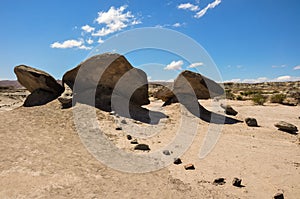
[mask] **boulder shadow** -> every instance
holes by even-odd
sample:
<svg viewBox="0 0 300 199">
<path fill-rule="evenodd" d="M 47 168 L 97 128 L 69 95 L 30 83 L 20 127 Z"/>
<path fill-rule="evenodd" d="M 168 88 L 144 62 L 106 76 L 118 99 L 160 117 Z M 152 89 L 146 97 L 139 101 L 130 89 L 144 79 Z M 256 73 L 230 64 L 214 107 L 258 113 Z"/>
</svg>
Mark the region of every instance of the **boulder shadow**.
<svg viewBox="0 0 300 199">
<path fill-rule="evenodd" d="M 210 111 L 205 108 L 197 101 L 198 102 L 190 103 L 186 103 L 182 104 L 187 108 L 187 110 L 195 116 L 206 122 L 216 124 L 230 124 L 243 123 L 243 121 L 239 120 L 229 117 L 216 113 Z"/>
<path fill-rule="evenodd" d="M 95 100 L 92 100 L 88 98 L 86 98 L 87 94 L 88 93 L 82 93 L 84 94 L 80 94 L 74 95 L 73 100 L 73 107 L 77 102 L 91 106 L 103 111 L 108 112 L 115 111 L 115 113 L 122 117 L 135 120 L 144 123 L 148 124 L 157 125 L 160 121 L 160 119 L 167 118 L 168 116 L 161 112 L 156 111 L 152 111 L 148 109 L 144 108 L 139 105 L 134 104 L 130 102 L 128 106 L 125 105 L 128 100 L 120 96 L 118 96 L 117 102 L 117 106 L 112 105 L 112 96 L 109 94 L 96 95 Z"/>
</svg>

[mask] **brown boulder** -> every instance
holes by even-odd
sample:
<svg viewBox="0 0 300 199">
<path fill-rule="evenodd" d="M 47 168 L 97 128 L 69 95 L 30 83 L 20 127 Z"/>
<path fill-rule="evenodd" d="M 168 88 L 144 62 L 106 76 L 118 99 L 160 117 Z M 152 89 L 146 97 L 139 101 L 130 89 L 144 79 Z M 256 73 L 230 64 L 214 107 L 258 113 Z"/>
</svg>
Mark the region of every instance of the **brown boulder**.
<svg viewBox="0 0 300 199">
<path fill-rule="evenodd" d="M 14 71 L 20 84 L 22 84 L 25 88 L 31 92 L 31 93 L 27 98 L 24 103 L 24 106 L 36 106 L 43 105 L 57 98 L 64 90 L 64 88 L 59 84 L 57 82 L 52 76 L 45 72 L 28 66 L 22 65 L 14 67 Z"/>
<path fill-rule="evenodd" d="M 173 103 L 178 102 L 178 96 L 182 97 L 183 100 L 184 96 L 194 96 L 198 99 L 207 99 L 215 97 L 224 94 L 224 90 L 219 84 L 212 80 L 200 74 L 185 70 L 185 71 L 181 72 L 175 80 L 171 89 L 166 87 L 158 91 L 154 96 L 155 97 L 162 100 L 166 102 L 165 106 L 166 105 Z"/>
<path fill-rule="evenodd" d="M 148 83 L 146 74 L 141 70 L 133 67 L 127 60 L 124 56 L 117 54 L 109 53 L 105 53 L 91 57 L 80 64 L 75 68 L 65 73 L 63 77 L 63 83 L 67 84 L 73 91 L 76 90 L 76 95 L 87 90 L 92 90 L 95 94 L 97 100 L 97 95 L 101 95 L 110 96 L 114 93 L 118 95 L 122 95 L 126 98 L 130 99 L 130 102 L 139 105 L 145 105 L 150 103 L 148 96 Z M 76 85 L 74 84 L 76 79 Z"/>
</svg>

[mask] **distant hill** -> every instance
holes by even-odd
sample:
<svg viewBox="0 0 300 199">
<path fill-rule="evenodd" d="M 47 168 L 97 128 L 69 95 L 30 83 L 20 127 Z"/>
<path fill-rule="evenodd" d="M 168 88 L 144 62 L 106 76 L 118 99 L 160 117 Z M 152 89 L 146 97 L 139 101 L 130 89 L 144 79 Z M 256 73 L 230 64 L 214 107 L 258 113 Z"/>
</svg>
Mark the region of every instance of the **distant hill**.
<svg viewBox="0 0 300 199">
<path fill-rule="evenodd" d="M 1 81 L 0 82 L 0 88 L 12 88 L 16 89 L 25 88 L 16 80 L 3 80 Z"/>
</svg>

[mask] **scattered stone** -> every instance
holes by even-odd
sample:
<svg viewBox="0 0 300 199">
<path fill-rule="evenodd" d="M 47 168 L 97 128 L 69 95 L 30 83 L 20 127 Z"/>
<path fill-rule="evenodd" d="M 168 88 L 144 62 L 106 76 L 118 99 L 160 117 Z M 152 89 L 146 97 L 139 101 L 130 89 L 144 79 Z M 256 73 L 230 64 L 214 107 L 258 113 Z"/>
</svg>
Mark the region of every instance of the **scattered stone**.
<svg viewBox="0 0 300 199">
<path fill-rule="evenodd" d="M 69 108 L 73 105 L 72 104 L 73 93 L 70 87 L 66 84 L 64 84 L 65 91 L 58 97 L 59 102 L 62 104 L 62 108 Z"/>
<path fill-rule="evenodd" d="M 241 186 L 242 179 L 236 178 L 234 178 L 232 182 L 232 185 L 238 187 L 242 187 L 242 184 Z"/>
<path fill-rule="evenodd" d="M 135 139 L 131 141 L 131 144 L 138 144 L 138 143 L 137 139 Z"/>
<path fill-rule="evenodd" d="M 253 127 L 258 127 L 258 124 L 256 119 L 254 118 L 246 118 L 245 121 L 248 126 Z"/>
<path fill-rule="evenodd" d="M 220 106 L 224 109 L 226 114 L 228 115 L 232 115 L 235 116 L 239 113 L 233 109 L 230 105 L 226 105 L 222 104 Z"/>
<path fill-rule="evenodd" d="M 150 149 L 148 145 L 146 144 L 139 144 L 135 146 L 134 149 L 135 150 L 149 151 Z"/>
<path fill-rule="evenodd" d="M 116 130 L 122 130 L 122 127 L 116 127 Z"/>
<path fill-rule="evenodd" d="M 276 127 L 280 130 L 291 133 L 296 133 L 298 130 L 296 126 L 292 124 L 282 121 L 281 121 L 277 123 L 276 122 L 275 127 Z"/>
<path fill-rule="evenodd" d="M 14 68 L 14 71 L 20 84 L 24 86 L 27 90 L 31 92 L 31 93 L 26 99 L 24 105 L 25 106 L 29 107 L 34 106 L 38 106 L 46 104 L 54 100 L 63 93 L 64 89 L 51 75 L 43 71 L 27 66 L 23 65 L 19 65 Z"/>
<path fill-rule="evenodd" d="M 277 193 L 274 195 L 274 199 L 284 199 L 284 197 L 283 193 Z"/>
<path fill-rule="evenodd" d="M 218 178 L 214 180 L 213 184 L 216 185 L 223 185 L 227 182 L 225 182 L 225 178 Z"/>
<path fill-rule="evenodd" d="M 173 163 L 177 165 L 182 163 L 181 159 L 179 158 L 175 158 Z"/>
<path fill-rule="evenodd" d="M 121 121 L 122 124 L 127 124 L 126 120 L 124 119 L 122 120 Z"/>
<path fill-rule="evenodd" d="M 128 135 L 126 136 L 128 140 L 132 140 L 132 136 L 130 135 Z"/>
<path fill-rule="evenodd" d="M 195 170 L 195 168 L 193 164 L 186 164 L 188 165 L 184 165 L 185 170 Z"/>
<path fill-rule="evenodd" d="M 165 155 L 170 155 L 171 154 L 169 150 L 164 150 L 163 153 Z"/>
<path fill-rule="evenodd" d="M 111 115 L 115 115 L 117 113 L 115 111 L 111 111 L 109 114 Z"/>
</svg>

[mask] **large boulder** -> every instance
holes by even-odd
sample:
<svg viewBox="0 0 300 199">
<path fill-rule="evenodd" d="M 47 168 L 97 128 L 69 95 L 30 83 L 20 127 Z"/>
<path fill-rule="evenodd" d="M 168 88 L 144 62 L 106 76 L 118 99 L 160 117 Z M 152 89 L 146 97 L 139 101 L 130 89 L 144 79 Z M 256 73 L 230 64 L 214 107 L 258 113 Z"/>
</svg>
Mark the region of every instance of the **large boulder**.
<svg viewBox="0 0 300 199">
<path fill-rule="evenodd" d="M 167 105 L 173 103 L 178 102 L 178 96 L 180 96 L 184 99 L 185 98 L 181 96 L 195 96 L 198 99 L 206 99 L 213 98 L 220 95 L 224 94 L 224 90 L 219 84 L 212 80 L 200 74 L 190 71 L 184 70 L 186 71 L 181 72 L 175 80 L 170 89 L 166 87 L 158 91 L 158 92 L 153 96 L 164 101 L 166 106 Z"/>
<path fill-rule="evenodd" d="M 35 68 L 23 65 L 19 65 L 14 68 L 14 71 L 20 84 L 22 84 L 28 91 L 33 92 L 34 90 L 41 89 L 60 95 L 64 90 L 62 86 L 49 74 L 41 70 L 35 69 Z"/>
<path fill-rule="evenodd" d="M 79 96 L 83 101 L 85 97 L 83 93 L 89 93 L 89 96 L 95 96 L 95 103 L 101 103 L 99 104 L 107 103 L 109 104 L 112 94 L 122 96 L 130 100 L 130 103 L 138 105 L 145 105 L 150 103 L 148 96 L 148 83 L 146 74 L 141 70 L 133 67 L 124 56 L 113 53 L 106 53 L 104 54 L 96 55 L 86 60 L 73 69 L 65 73 L 63 77 L 63 83 L 67 84 L 74 92 L 74 97 Z M 104 96 L 107 102 L 103 102 L 104 98 L 100 96 Z M 97 101 L 101 100 L 101 102 Z"/>
<path fill-rule="evenodd" d="M 24 86 L 25 88 L 31 92 L 31 93 L 27 98 L 24 103 L 24 106 L 36 106 L 43 105 L 55 99 L 59 96 L 60 96 L 64 89 L 52 76 L 45 72 L 28 66 L 23 65 L 19 65 L 14 68 L 14 71 L 20 84 Z"/>
<path fill-rule="evenodd" d="M 296 133 L 298 130 L 296 126 L 292 124 L 282 121 L 279 122 L 273 125 L 276 127 L 280 130 L 291 133 Z"/>
</svg>

